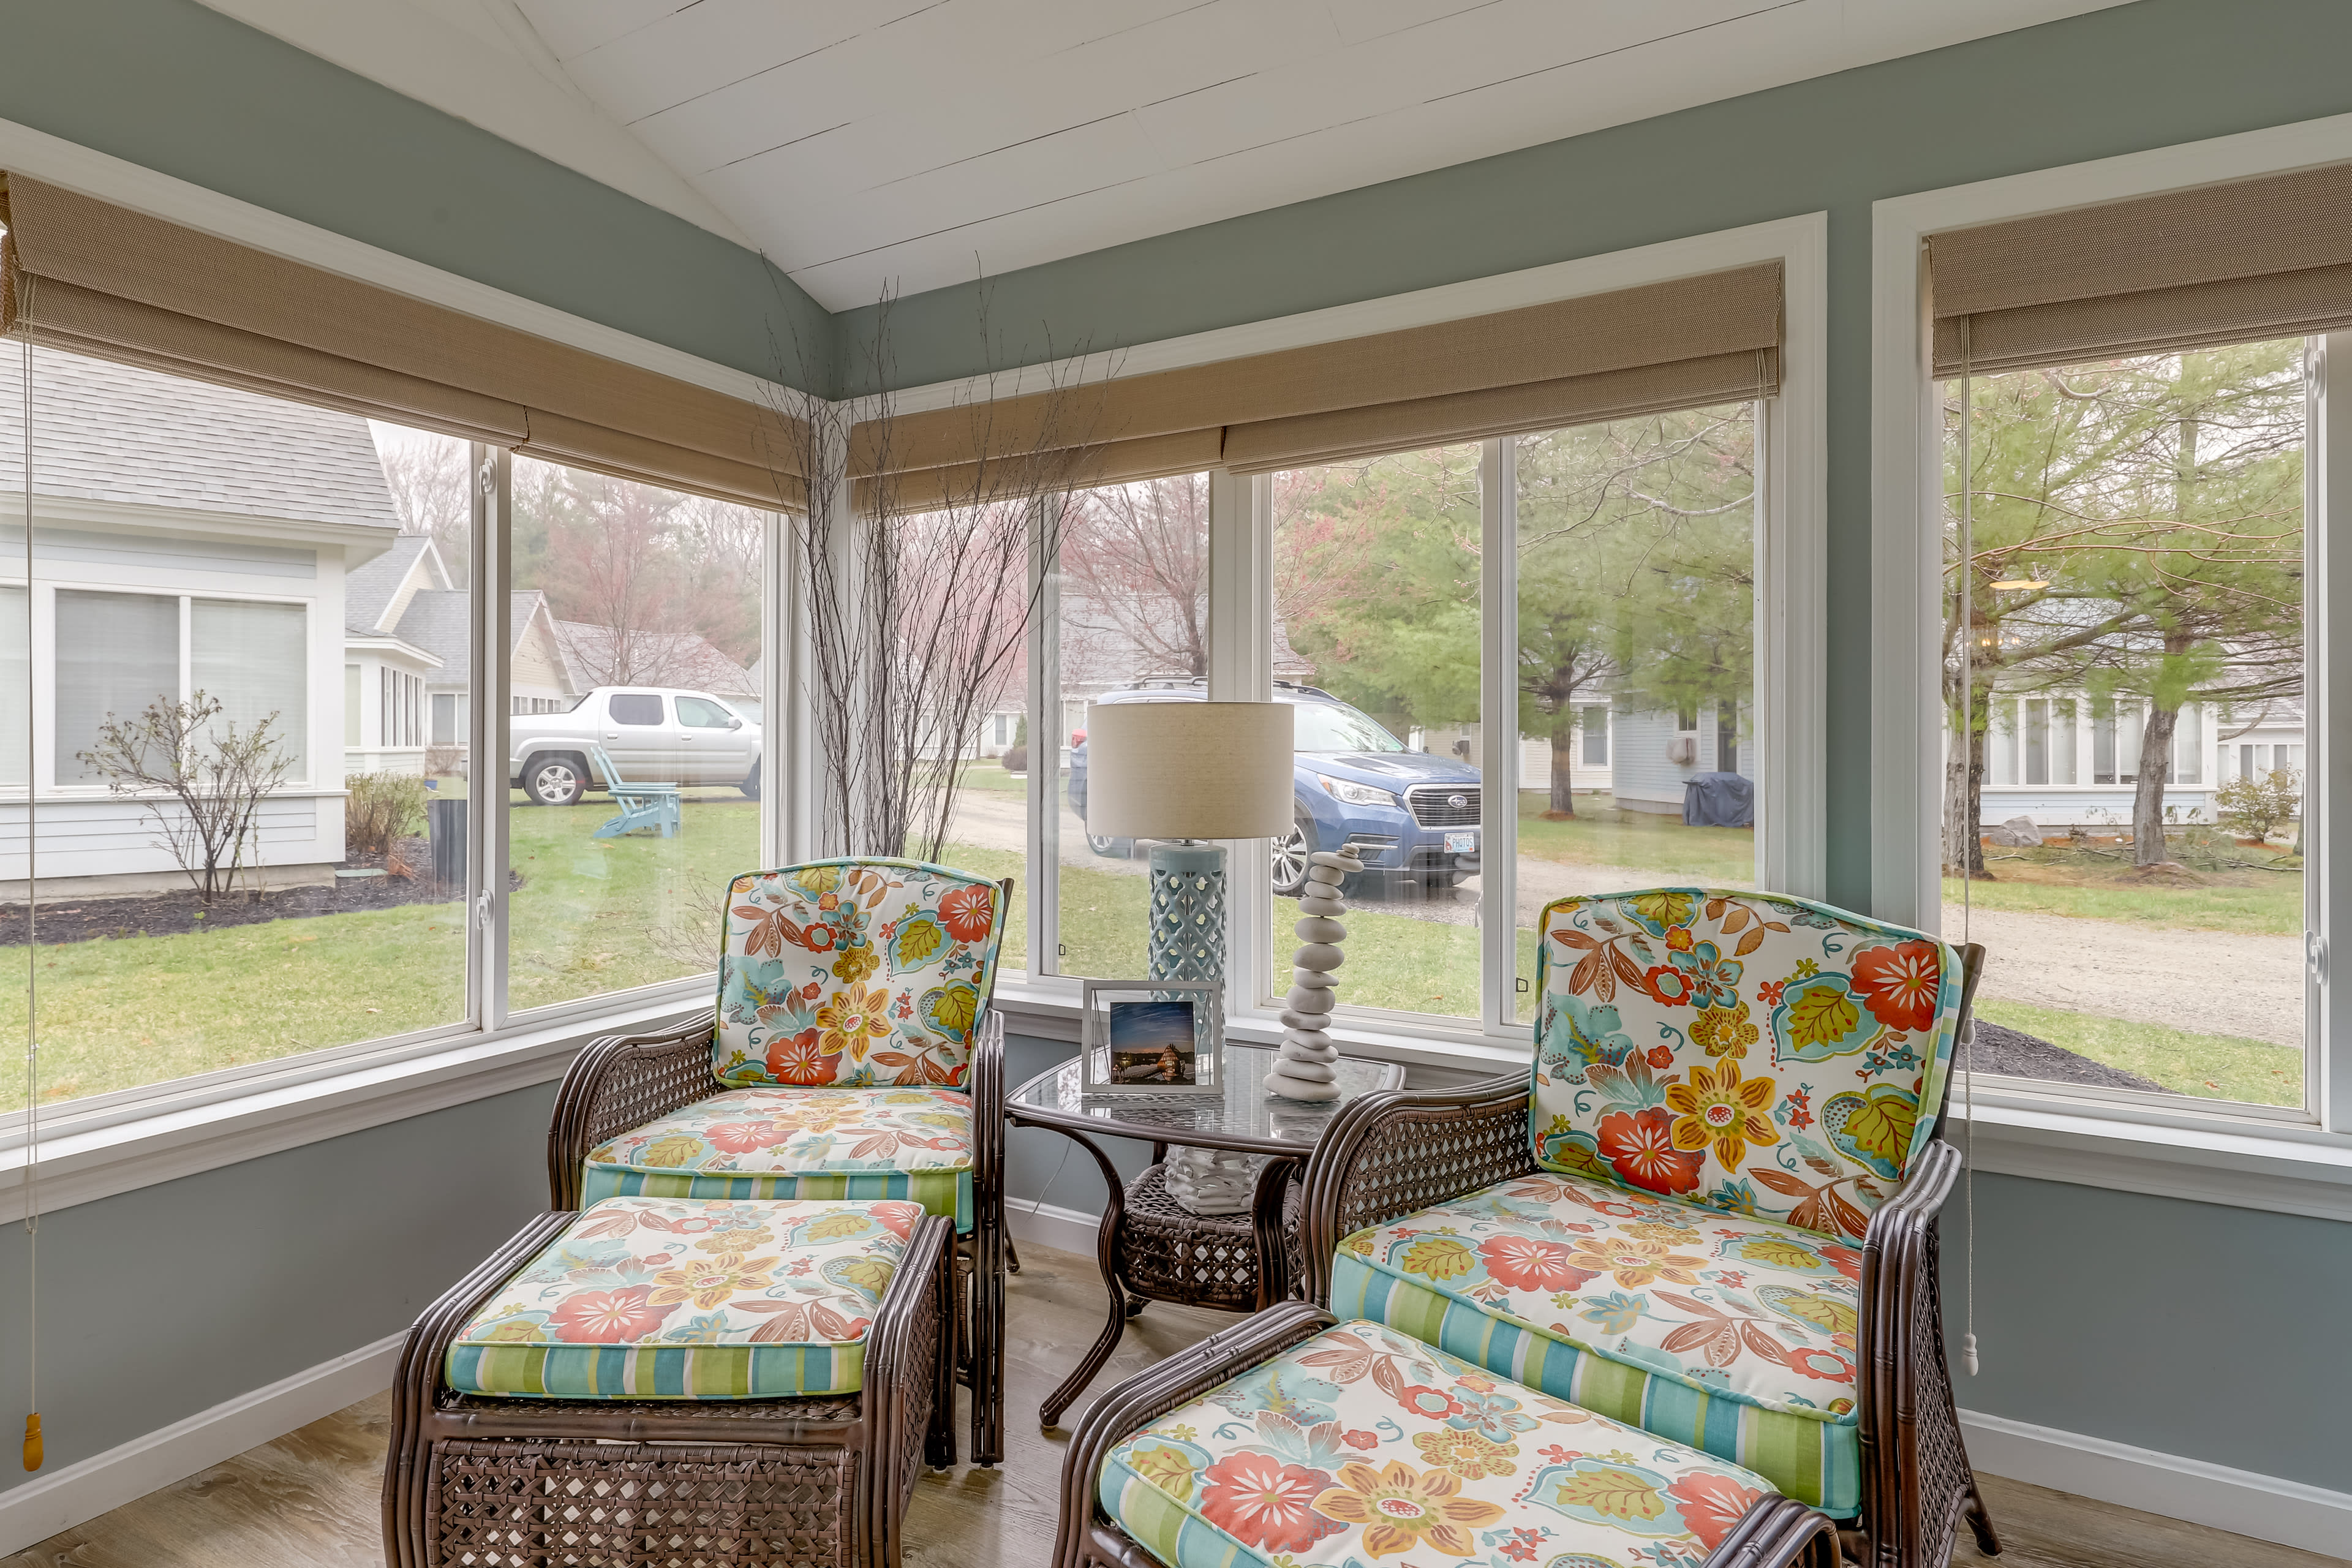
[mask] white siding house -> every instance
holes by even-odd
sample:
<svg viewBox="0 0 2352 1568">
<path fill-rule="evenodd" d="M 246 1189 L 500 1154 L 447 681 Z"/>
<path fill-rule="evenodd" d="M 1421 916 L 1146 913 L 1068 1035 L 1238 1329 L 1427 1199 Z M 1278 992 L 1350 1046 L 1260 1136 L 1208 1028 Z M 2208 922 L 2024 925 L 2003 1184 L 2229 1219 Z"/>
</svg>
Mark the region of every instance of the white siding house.
<svg viewBox="0 0 2352 1568">
<path fill-rule="evenodd" d="M 270 879 L 300 879 L 342 859 L 343 739 L 346 735 L 345 574 L 384 553 L 399 526 L 364 419 L 42 348 L 33 364 L 33 564 L 26 578 L 23 406 L 17 396 L 0 397 L 0 884 L 21 884 L 27 874 L 27 795 L 37 804 L 42 879 L 176 879 L 178 869 L 141 802 L 110 794 L 105 778 L 82 761 L 108 716 L 132 719 L 152 702 L 207 692 L 243 727 L 269 717 L 293 767 L 261 813 L 257 855 Z M 22 377 L 22 344 L 0 342 L 0 374 L 13 395 Z M 29 755 L 24 702 L 34 697 Z M 32 665 L 24 668 L 28 618 Z"/>
<path fill-rule="evenodd" d="M 2146 712 L 2143 700 L 2116 698 L 2103 716 L 2086 693 L 2063 689 L 1996 695 L 1987 742 L 1981 822 L 1990 826 L 2023 815 L 2043 828 L 2081 826 L 2092 831 L 2130 824 Z M 2284 768 L 2302 775 L 2305 741 L 2301 704 L 2289 699 L 2232 708 L 2195 700 L 2183 705 L 2176 725 L 2172 763 L 2164 792 L 2165 807 L 2180 821 L 2212 822 L 2214 791 L 2236 777 Z"/>
<path fill-rule="evenodd" d="M 1748 773 L 1746 752 L 1749 748 L 1719 723 L 1717 705 L 1708 704 L 1683 712 L 1633 709 L 1621 700 L 1612 710 L 1613 794 L 1616 805 L 1625 809 L 1679 816 L 1684 808 L 1686 784 L 1695 775 L 1713 772 Z"/>
</svg>

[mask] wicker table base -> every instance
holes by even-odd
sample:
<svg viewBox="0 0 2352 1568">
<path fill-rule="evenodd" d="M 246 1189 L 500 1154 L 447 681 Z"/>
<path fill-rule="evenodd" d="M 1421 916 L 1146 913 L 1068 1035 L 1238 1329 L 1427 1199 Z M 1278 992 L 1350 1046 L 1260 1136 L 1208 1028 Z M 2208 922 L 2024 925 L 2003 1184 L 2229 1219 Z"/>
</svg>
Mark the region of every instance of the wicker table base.
<svg viewBox="0 0 2352 1568">
<path fill-rule="evenodd" d="M 1255 1213 L 1202 1216 L 1184 1208 L 1165 1188 L 1166 1163 L 1154 1164 L 1125 1189 L 1124 1228 L 1119 1242 L 1120 1276 L 1129 1291 L 1130 1311 L 1153 1300 L 1240 1312 L 1253 1311 L 1286 1297 L 1304 1270 L 1298 1246 L 1297 1214 L 1302 1190 L 1297 1162 L 1281 1162 L 1286 1169 L 1279 1237 L 1262 1237 Z M 1276 1278 L 1264 1280 L 1259 1264 L 1262 1247 L 1276 1260 Z"/>
<path fill-rule="evenodd" d="M 852 1395 L 738 1401 L 610 1401 L 491 1398 L 455 1394 L 440 1376 L 451 1338 L 499 1286 L 576 1216 L 560 1212 L 541 1215 L 425 1312 L 408 1338 L 398 1375 L 383 1494 L 386 1559 L 393 1568 L 740 1568 L 809 1564 L 893 1568 L 900 1562 L 899 1524 L 920 1466 L 952 1464 L 952 1224 L 940 1217 L 922 1220 L 867 1333 L 865 1389 Z"/>
</svg>

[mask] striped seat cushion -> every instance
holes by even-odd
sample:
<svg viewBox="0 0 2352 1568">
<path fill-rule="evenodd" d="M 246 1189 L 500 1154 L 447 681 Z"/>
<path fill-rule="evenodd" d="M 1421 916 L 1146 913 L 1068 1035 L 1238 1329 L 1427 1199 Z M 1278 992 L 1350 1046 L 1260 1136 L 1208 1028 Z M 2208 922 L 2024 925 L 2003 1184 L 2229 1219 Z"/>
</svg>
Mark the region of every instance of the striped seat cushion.
<svg viewBox="0 0 2352 1568">
<path fill-rule="evenodd" d="M 635 1128 L 590 1151 L 584 1164 L 583 1205 L 617 1195 L 729 1198 L 908 1199 L 969 1230 L 972 1215 L 972 1111 L 968 1093 L 940 1088 L 842 1089 L 768 1087 L 724 1091 Z"/>
<path fill-rule="evenodd" d="M 732 1201 L 617 1197 L 593 1205 L 499 1289 L 456 1337 L 445 1361 L 446 1383 L 461 1394 L 556 1398 L 718 1400 L 847 1394 L 862 1388 L 866 1334 L 923 1209 L 913 1202 Z"/>
<path fill-rule="evenodd" d="M 1762 1473 L 1784 1494 L 1843 1517 L 1859 1509 L 1856 1338 L 1861 1252 L 1814 1232 L 1630 1192 L 1612 1184 L 1572 1175 L 1534 1174 L 1509 1181 L 1345 1238 L 1335 1258 L 1331 1310 L 1387 1323 L 1494 1372 Z"/>
<path fill-rule="evenodd" d="M 1582 1568 L 1697 1568 L 1769 1488 L 1761 1478 L 1689 1448 L 1667 1444 L 1537 1391 L 1498 1379 L 1381 1325 L 1360 1321 L 1337 1324 L 1153 1422 L 1110 1450 L 1096 1480 L 1100 1507 L 1138 1543 L 1171 1568 L 1358 1568 L 1379 1564 Z"/>
</svg>

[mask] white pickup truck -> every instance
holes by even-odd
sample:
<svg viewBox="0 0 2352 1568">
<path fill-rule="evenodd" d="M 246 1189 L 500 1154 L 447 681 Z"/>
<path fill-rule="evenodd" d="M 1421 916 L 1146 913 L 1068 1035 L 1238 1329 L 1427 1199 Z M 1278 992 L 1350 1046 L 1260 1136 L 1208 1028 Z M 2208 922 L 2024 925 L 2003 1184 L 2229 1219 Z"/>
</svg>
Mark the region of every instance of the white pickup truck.
<svg viewBox="0 0 2352 1568">
<path fill-rule="evenodd" d="M 702 691 L 655 687 L 599 687 L 587 693 L 568 713 L 514 715 L 509 722 L 509 782 L 534 805 L 572 805 L 593 785 L 608 784 L 594 759 L 600 746 L 625 784 L 667 783 L 684 785 L 736 785 L 751 799 L 760 796 L 761 729 L 757 722 L 716 696 Z"/>
</svg>

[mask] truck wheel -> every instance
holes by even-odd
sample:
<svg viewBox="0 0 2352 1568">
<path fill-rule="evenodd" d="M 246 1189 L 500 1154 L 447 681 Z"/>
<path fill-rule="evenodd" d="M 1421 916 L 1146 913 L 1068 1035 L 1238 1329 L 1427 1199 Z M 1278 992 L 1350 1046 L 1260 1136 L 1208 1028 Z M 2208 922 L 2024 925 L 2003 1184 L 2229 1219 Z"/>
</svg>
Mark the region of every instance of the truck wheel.
<svg viewBox="0 0 2352 1568">
<path fill-rule="evenodd" d="M 1277 897 L 1297 897 L 1307 880 L 1307 857 L 1316 848 L 1314 823 L 1310 816 L 1302 809 L 1296 812 L 1293 830 L 1289 836 L 1274 843 L 1271 853 L 1272 892 Z"/>
<path fill-rule="evenodd" d="M 558 755 L 537 758 L 527 768 L 524 777 L 524 791 L 531 804 L 544 805 L 569 805 L 578 802 L 587 786 L 584 771 L 573 757 Z"/>
<path fill-rule="evenodd" d="M 741 794 L 748 798 L 757 801 L 760 797 L 761 786 L 761 762 L 755 761 L 752 769 L 739 785 Z"/>
</svg>

